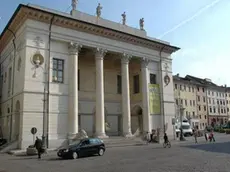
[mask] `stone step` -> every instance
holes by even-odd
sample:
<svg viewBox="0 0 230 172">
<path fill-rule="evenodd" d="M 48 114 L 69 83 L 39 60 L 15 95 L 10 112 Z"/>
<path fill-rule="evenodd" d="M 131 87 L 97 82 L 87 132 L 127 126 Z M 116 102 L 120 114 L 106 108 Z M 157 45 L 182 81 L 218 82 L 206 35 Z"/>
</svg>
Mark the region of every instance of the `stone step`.
<svg viewBox="0 0 230 172">
<path fill-rule="evenodd" d="M 146 145 L 146 142 L 142 140 L 140 139 L 142 138 L 133 137 L 129 138 L 119 137 L 111 137 L 109 138 L 103 139 L 103 143 L 104 142 L 106 147 L 108 148 L 113 147 L 122 147 L 131 146 Z"/>
</svg>

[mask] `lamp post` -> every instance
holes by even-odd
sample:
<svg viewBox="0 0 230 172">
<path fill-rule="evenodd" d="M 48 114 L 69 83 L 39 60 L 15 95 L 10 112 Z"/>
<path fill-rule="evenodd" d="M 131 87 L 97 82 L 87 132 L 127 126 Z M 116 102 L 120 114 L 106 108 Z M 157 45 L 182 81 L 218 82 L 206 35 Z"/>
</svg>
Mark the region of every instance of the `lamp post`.
<svg viewBox="0 0 230 172">
<path fill-rule="evenodd" d="M 180 107 L 179 111 L 180 113 L 180 124 L 181 122 L 180 127 L 180 141 L 185 141 L 184 135 L 183 134 L 182 123 L 183 119 L 183 115 L 185 108 L 184 109 L 182 105 L 178 107 Z"/>
<path fill-rule="evenodd" d="M 44 74 L 45 78 L 44 76 L 45 82 L 44 80 L 44 85 L 43 100 L 42 98 L 43 104 L 43 120 L 42 137 L 42 146 L 43 150 L 45 150 L 46 152 L 47 146 L 47 136 L 48 130 L 47 126 L 48 122 L 47 117 L 47 89 L 46 82 L 47 84 L 46 77 L 47 79 L 46 74 L 47 76 L 46 68 L 46 64 L 44 69 L 41 65 L 42 65 L 42 58 L 43 58 L 40 53 L 39 50 L 34 56 L 34 70 L 35 68 L 33 76 L 35 79 L 37 76 L 37 72 L 38 68 L 41 68 L 43 70 Z"/>
</svg>

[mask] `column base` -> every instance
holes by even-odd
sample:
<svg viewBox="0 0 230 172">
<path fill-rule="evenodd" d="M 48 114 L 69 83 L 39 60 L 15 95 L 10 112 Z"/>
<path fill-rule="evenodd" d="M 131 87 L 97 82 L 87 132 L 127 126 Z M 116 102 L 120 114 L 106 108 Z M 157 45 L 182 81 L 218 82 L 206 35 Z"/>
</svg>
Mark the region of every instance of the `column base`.
<svg viewBox="0 0 230 172">
<path fill-rule="evenodd" d="M 76 134 L 70 133 L 69 133 L 67 137 L 68 144 L 71 144 L 73 142 L 77 135 L 77 132 Z"/>
<path fill-rule="evenodd" d="M 110 137 L 105 134 L 107 133 L 96 133 L 95 132 L 94 137 L 102 139 L 104 138 L 108 138 Z"/>
<path fill-rule="evenodd" d="M 127 138 L 131 138 L 135 136 L 130 132 L 126 133 L 123 133 L 123 136 Z"/>
</svg>

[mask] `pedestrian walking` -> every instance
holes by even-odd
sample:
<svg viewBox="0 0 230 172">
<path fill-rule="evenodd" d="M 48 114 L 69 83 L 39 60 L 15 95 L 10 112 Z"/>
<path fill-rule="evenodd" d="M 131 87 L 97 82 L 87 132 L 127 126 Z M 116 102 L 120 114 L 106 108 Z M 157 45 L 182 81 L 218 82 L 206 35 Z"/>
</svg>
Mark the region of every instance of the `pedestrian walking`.
<svg viewBox="0 0 230 172">
<path fill-rule="evenodd" d="M 211 143 L 212 141 L 215 142 L 215 139 L 213 130 L 211 130 L 209 138 L 210 140 Z"/>
<path fill-rule="evenodd" d="M 36 140 L 34 146 L 37 150 L 38 154 L 38 159 L 41 159 L 41 154 L 43 153 L 42 144 L 42 140 L 37 137 L 36 136 Z"/>
<path fill-rule="evenodd" d="M 150 133 L 148 131 L 146 134 L 146 144 L 150 143 L 150 139 L 151 141 L 150 137 Z"/>
<path fill-rule="evenodd" d="M 193 135 L 194 133 L 195 143 L 199 143 L 197 142 L 198 130 L 195 126 L 194 131 Z"/>
<path fill-rule="evenodd" d="M 204 130 L 204 134 L 206 142 L 208 141 L 208 136 L 207 125 Z"/>
</svg>

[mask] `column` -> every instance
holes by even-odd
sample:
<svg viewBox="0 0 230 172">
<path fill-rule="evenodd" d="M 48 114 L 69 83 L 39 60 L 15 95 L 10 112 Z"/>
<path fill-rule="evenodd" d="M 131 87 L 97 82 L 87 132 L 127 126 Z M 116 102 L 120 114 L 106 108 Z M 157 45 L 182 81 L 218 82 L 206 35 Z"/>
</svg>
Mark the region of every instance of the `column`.
<svg viewBox="0 0 230 172">
<path fill-rule="evenodd" d="M 103 63 L 104 57 L 107 51 L 103 49 L 99 48 L 97 48 L 95 52 L 96 70 L 96 115 L 96 126 L 95 136 L 101 138 L 105 138 L 107 137 L 105 133 L 105 122 L 104 103 L 104 68 Z"/>
<path fill-rule="evenodd" d="M 141 69 L 142 81 L 142 104 L 143 112 L 142 110 L 143 120 L 143 133 L 150 132 L 151 130 L 150 116 L 149 101 L 149 90 L 148 86 L 149 80 L 149 75 L 148 68 L 149 60 L 144 58 L 145 59 L 142 59 Z"/>
<path fill-rule="evenodd" d="M 123 135 L 126 137 L 130 137 L 132 136 L 131 129 L 131 120 L 130 103 L 130 95 L 129 78 L 129 61 L 131 57 L 130 55 L 124 54 L 123 55 L 121 60 L 121 64 L 122 80 L 122 115 L 123 121 L 122 119 L 123 125 Z"/>
<path fill-rule="evenodd" d="M 68 115 L 68 125 L 69 129 L 68 134 L 68 139 L 73 139 L 74 135 L 75 137 L 77 132 L 78 134 L 78 55 L 80 50 L 82 46 L 77 43 L 72 43 L 72 41 L 69 45 L 69 51 L 70 55 L 68 61 L 68 67 L 69 71 L 68 76 L 68 81 L 69 86 L 68 91 Z"/>
</svg>

